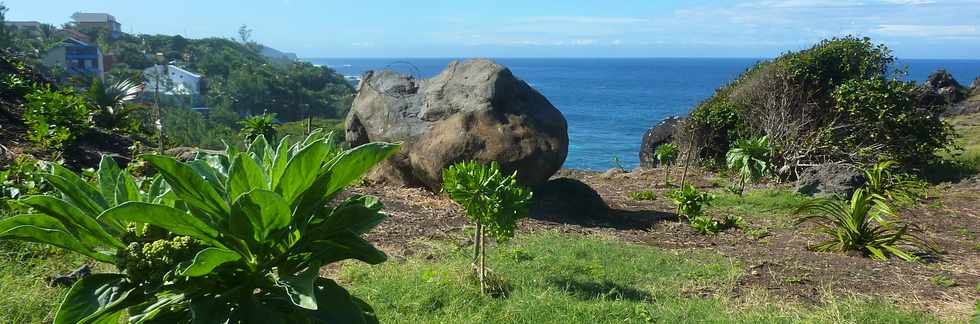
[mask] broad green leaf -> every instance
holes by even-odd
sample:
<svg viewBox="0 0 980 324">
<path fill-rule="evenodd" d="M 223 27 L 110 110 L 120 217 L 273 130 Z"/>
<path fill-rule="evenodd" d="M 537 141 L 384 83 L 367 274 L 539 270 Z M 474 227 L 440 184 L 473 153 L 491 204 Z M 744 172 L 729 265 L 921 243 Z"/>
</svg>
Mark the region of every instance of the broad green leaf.
<svg viewBox="0 0 980 324">
<path fill-rule="evenodd" d="M 133 178 L 126 172 L 120 172 L 117 177 L 113 193 L 114 201 L 110 206 L 115 206 L 130 201 L 140 201 L 140 191 Z"/>
<path fill-rule="evenodd" d="M 190 302 L 190 310 L 193 323 L 210 324 L 224 324 L 231 323 L 231 315 L 232 307 L 227 303 L 225 298 L 219 299 L 212 295 L 206 295 L 192 298 Z M 252 323 L 263 323 L 261 322 L 248 321 Z"/>
<path fill-rule="evenodd" d="M 241 195 L 254 189 L 269 189 L 269 182 L 267 177 L 259 164 L 252 158 L 243 153 L 235 157 L 230 168 L 228 178 L 228 197 L 234 201 Z"/>
<path fill-rule="evenodd" d="M 211 273 L 214 269 L 223 264 L 241 259 L 241 255 L 231 250 L 211 247 L 213 248 L 207 248 L 197 253 L 191 265 L 184 269 L 180 274 L 184 276 L 193 277 L 203 276 Z"/>
<path fill-rule="evenodd" d="M 297 274 L 280 274 L 278 285 L 283 288 L 293 304 L 300 307 L 311 310 L 316 310 L 318 306 L 314 288 L 314 284 L 319 275 L 320 264 L 313 264 L 305 270 Z"/>
<path fill-rule="evenodd" d="M 268 175 L 270 179 L 271 188 L 276 188 L 286 168 L 286 166 L 291 157 L 289 147 L 288 136 L 285 136 L 280 142 L 276 149 L 276 153 L 272 161 L 271 169 L 269 166 L 265 166 L 269 171 Z"/>
<path fill-rule="evenodd" d="M 47 244 L 80 253 L 102 262 L 111 263 L 116 259 L 112 256 L 96 252 L 82 244 L 77 238 L 69 233 L 62 224 L 52 217 L 33 214 L 35 215 L 21 215 L 8 218 L 0 221 L 0 239 L 15 239 L 32 242 Z"/>
<path fill-rule="evenodd" d="M 109 307 L 116 302 L 127 297 L 133 287 L 126 280 L 126 276 L 119 274 L 94 274 L 76 281 L 61 304 L 55 317 L 54 324 L 78 324 L 88 317 L 103 309 Z"/>
<path fill-rule="evenodd" d="M 309 312 L 310 316 L 320 323 L 378 323 L 373 313 L 373 309 L 363 309 L 360 305 L 367 305 L 361 301 L 357 301 L 342 287 L 332 280 L 323 278 L 317 281 L 316 294 L 317 300 L 320 306 L 314 311 Z"/>
<path fill-rule="evenodd" d="M 259 135 L 248 146 L 246 151 L 260 166 L 265 164 L 265 159 L 267 155 L 267 150 L 269 149 L 269 145 L 264 135 Z M 228 155 L 231 156 L 236 156 L 234 155 Z"/>
<path fill-rule="evenodd" d="M 109 206 L 113 206 L 118 204 L 115 195 L 118 178 L 122 171 L 114 159 L 107 155 L 102 155 L 97 174 L 99 188 L 102 194 Z"/>
<path fill-rule="evenodd" d="M 317 178 L 320 173 L 320 169 L 329 150 L 329 146 L 321 142 L 315 142 L 303 149 L 290 159 L 279 181 L 275 187 L 275 191 L 281 194 L 284 200 L 291 205 L 295 202 L 300 195 L 310 187 Z"/>
<path fill-rule="evenodd" d="M 128 202 L 110 209 L 99 216 L 100 220 L 123 222 L 147 223 L 167 230 L 175 234 L 193 237 L 220 247 L 224 246 L 217 240 L 218 231 L 194 216 L 178 209 L 161 205 L 138 202 Z"/>
<path fill-rule="evenodd" d="M 94 240 L 91 245 L 104 245 L 119 248 L 125 248 L 125 245 L 117 238 L 109 234 L 97 220 L 85 214 L 79 209 L 67 202 L 59 199 L 47 196 L 32 196 L 20 201 L 20 203 L 30 206 L 43 213 L 59 220 L 69 232 L 77 233 L 78 238 L 84 242 Z M 124 226 L 118 223 L 108 224 L 119 234 Z"/>
<path fill-rule="evenodd" d="M 107 208 L 108 205 L 103 196 L 87 183 L 80 180 L 81 184 L 59 175 L 45 174 L 44 179 L 53 186 L 68 200 L 89 214 L 93 214 L 97 215 Z"/>
<path fill-rule="evenodd" d="M 214 156 L 210 156 L 206 159 L 199 159 L 185 163 L 200 175 L 218 192 L 219 196 L 222 196 L 225 191 L 225 187 L 226 179 L 221 175 L 221 171 L 215 167 L 216 162 L 212 161 Z"/>
<path fill-rule="evenodd" d="M 334 233 L 345 231 L 350 231 L 356 234 L 362 234 L 368 231 L 382 221 L 386 217 L 379 211 L 384 207 L 376 197 L 368 196 L 354 196 L 347 199 L 335 208 L 333 210 L 324 208 L 319 211 L 317 220 L 314 223 L 319 225 L 314 228 L 312 235 L 316 235 L 320 234 L 328 236 Z"/>
<path fill-rule="evenodd" d="M 333 262 L 350 259 L 356 259 L 371 264 L 379 264 L 387 260 L 387 256 L 368 242 L 359 236 L 349 231 L 339 233 L 335 234 L 329 238 L 314 241 L 304 250 L 312 253 L 310 259 L 321 264 L 329 264 Z"/>
<path fill-rule="evenodd" d="M 290 224 L 291 218 L 288 205 L 279 194 L 266 190 L 257 189 L 249 192 L 241 196 L 233 205 L 233 213 L 229 222 L 229 226 L 234 234 L 240 238 L 245 239 L 251 238 L 256 242 L 264 242 L 271 232 L 284 228 Z"/>
<path fill-rule="evenodd" d="M 175 194 L 189 206 L 200 210 L 219 219 L 211 219 L 217 223 L 220 223 L 229 216 L 229 208 L 227 203 L 209 183 L 190 167 L 166 156 L 147 156 L 144 158 L 161 173 Z"/>
<path fill-rule="evenodd" d="M 360 178 L 368 171 L 376 165 L 396 153 L 400 146 L 399 144 L 383 143 L 377 142 L 362 145 L 350 150 L 343 152 L 327 169 L 332 175 L 328 184 L 327 195 L 333 195 L 354 181 Z"/>
</svg>

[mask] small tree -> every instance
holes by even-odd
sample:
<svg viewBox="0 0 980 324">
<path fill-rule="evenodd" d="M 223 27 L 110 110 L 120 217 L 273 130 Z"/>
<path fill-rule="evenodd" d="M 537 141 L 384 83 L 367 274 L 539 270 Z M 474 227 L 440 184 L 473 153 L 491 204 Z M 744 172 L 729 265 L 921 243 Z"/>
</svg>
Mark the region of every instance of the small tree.
<svg viewBox="0 0 980 324">
<path fill-rule="evenodd" d="M 660 145 L 656 148 L 654 154 L 659 163 L 664 167 L 665 171 L 665 177 L 664 182 L 665 186 L 669 185 L 669 181 L 670 167 L 674 162 L 677 158 L 679 149 L 677 145 L 672 143 L 668 143 Z"/>
<path fill-rule="evenodd" d="M 745 183 L 750 180 L 754 182 L 762 178 L 769 170 L 769 164 L 768 160 L 770 151 L 769 141 L 767 135 L 760 138 L 747 140 L 743 139 L 736 141 L 735 145 L 726 155 L 727 167 L 738 174 L 740 179 L 738 193 L 741 195 L 744 191 Z"/>
<path fill-rule="evenodd" d="M 128 79 L 124 79 L 111 83 L 107 83 L 100 78 L 95 78 L 86 93 L 88 98 L 96 109 L 93 118 L 97 125 L 109 129 L 113 129 L 121 127 L 128 118 L 131 113 L 143 107 L 139 105 L 126 105 L 137 97 L 142 90 L 142 85 L 135 81 Z"/>
<path fill-rule="evenodd" d="M 449 167 L 443 171 L 443 190 L 449 194 L 452 199 L 463 207 L 467 215 L 476 225 L 474 236 L 475 245 L 473 262 L 476 267 L 482 293 L 486 291 L 485 238 L 489 233 L 498 243 L 513 237 L 516 221 L 527 216 L 532 196 L 531 192 L 517 183 L 516 172 L 508 176 L 504 175 L 495 161 L 487 165 L 474 162 L 462 162 Z"/>
<path fill-rule="evenodd" d="M 243 127 L 241 133 L 246 142 L 251 142 L 259 136 L 263 136 L 268 139 L 272 140 L 276 137 L 277 131 L 274 126 L 275 124 L 274 120 L 275 116 L 274 114 L 264 114 L 262 115 L 249 117 L 239 122 Z"/>
</svg>

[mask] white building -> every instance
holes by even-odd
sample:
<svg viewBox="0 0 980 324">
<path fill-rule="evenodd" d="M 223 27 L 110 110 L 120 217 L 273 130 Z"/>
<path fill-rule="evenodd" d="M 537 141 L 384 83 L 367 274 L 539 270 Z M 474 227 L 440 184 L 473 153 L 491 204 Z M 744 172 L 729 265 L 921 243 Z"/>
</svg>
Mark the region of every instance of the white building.
<svg viewBox="0 0 980 324">
<path fill-rule="evenodd" d="M 76 12 L 71 17 L 78 26 L 83 28 L 87 27 L 106 28 L 110 33 L 111 37 L 116 38 L 122 35 L 123 32 L 120 24 L 113 15 L 102 13 L 90 13 Z"/>
<path fill-rule="evenodd" d="M 144 70 L 143 74 L 146 81 L 144 91 L 150 92 L 156 91 L 158 79 L 160 85 L 159 90 L 162 94 L 173 95 L 199 95 L 201 88 L 201 76 L 171 64 L 166 65 L 155 65 Z"/>
</svg>

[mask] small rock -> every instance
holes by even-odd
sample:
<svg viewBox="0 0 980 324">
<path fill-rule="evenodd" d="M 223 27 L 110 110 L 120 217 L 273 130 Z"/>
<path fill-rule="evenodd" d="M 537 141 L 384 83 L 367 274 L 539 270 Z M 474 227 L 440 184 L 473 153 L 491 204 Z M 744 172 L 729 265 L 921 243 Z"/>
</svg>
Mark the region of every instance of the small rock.
<svg viewBox="0 0 980 324">
<path fill-rule="evenodd" d="M 806 169 L 800 176 L 797 182 L 797 192 L 805 195 L 814 196 L 825 196 L 840 195 L 845 197 L 849 196 L 860 186 L 864 184 L 865 179 L 862 171 L 851 165 L 839 164 L 824 164 Z"/>
<path fill-rule="evenodd" d="M 54 287 L 70 287 L 78 280 L 91 275 L 91 267 L 86 264 L 66 275 L 50 277 L 48 278 L 48 282 L 49 286 Z"/>
<path fill-rule="evenodd" d="M 672 142 L 680 124 L 685 120 L 682 117 L 672 116 L 665 119 L 650 129 L 644 134 L 640 150 L 640 166 L 644 168 L 655 168 L 658 164 L 654 153 L 657 147 L 663 144 Z"/>
</svg>

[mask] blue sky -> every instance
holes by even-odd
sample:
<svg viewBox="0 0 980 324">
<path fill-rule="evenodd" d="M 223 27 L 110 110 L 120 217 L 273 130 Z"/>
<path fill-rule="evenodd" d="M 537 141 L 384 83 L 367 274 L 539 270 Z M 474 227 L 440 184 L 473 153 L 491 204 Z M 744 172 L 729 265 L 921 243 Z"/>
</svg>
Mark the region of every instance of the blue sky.
<svg viewBox="0 0 980 324">
<path fill-rule="evenodd" d="M 295 52 L 304 57 L 769 57 L 785 51 L 803 48 L 824 38 L 848 34 L 868 36 L 891 47 L 901 58 L 945 58 L 980 59 L 980 0 L 723 0 L 701 1 L 611 0 L 600 1 L 456 0 L 362 0 L 358 1 L 310 0 L 172 0 L 162 1 L 84 0 L 1 0 L 9 7 L 8 20 L 36 20 L 57 24 L 65 23 L 74 11 L 107 12 L 116 16 L 127 32 L 177 34 L 196 38 L 212 36 L 233 37 L 240 25 L 246 24 L 253 29 L 255 39 L 274 48 Z"/>
</svg>

